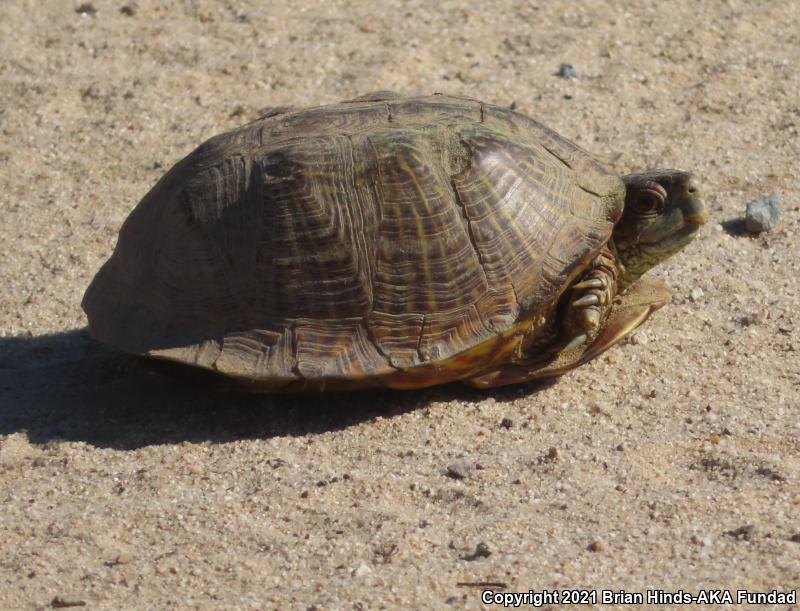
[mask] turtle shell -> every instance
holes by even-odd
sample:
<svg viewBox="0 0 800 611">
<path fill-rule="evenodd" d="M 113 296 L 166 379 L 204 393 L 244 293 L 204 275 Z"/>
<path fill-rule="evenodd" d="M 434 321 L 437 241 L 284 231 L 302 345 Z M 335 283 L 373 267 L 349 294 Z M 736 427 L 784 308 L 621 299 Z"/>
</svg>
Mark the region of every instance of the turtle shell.
<svg viewBox="0 0 800 611">
<path fill-rule="evenodd" d="M 384 92 L 337 104 L 297 111 L 279 110 L 231 132 L 210 139 L 173 167 L 148 193 L 124 222 L 114 253 L 97 274 L 82 300 L 93 336 L 123 350 L 210 369 L 266 390 L 349 388 L 369 386 L 418 387 L 467 377 L 518 352 L 522 336 L 550 315 L 560 295 L 609 238 L 623 207 L 624 183 L 575 145 L 521 113 L 467 98 L 446 96 L 404 97 Z"/>
</svg>

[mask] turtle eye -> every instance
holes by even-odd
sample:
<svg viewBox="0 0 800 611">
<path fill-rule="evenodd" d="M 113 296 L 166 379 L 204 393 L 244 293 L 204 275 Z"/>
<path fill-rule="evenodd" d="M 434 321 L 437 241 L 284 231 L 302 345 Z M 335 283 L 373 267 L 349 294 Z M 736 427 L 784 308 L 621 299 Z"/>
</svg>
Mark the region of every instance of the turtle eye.
<svg viewBox="0 0 800 611">
<path fill-rule="evenodd" d="M 634 209 L 641 214 L 646 215 L 652 215 L 659 214 L 663 209 L 667 194 L 662 186 L 657 183 L 652 183 L 638 191 L 634 199 L 633 204 Z"/>
</svg>

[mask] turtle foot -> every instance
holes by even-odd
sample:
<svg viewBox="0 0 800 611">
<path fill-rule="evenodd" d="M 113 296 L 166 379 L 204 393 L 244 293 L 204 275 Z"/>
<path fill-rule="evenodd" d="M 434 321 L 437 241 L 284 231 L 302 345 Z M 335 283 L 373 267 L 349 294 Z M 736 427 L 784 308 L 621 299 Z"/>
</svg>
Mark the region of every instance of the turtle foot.
<svg viewBox="0 0 800 611">
<path fill-rule="evenodd" d="M 617 270 L 610 252 L 600 252 L 589 271 L 582 280 L 572 286 L 571 290 L 577 294 L 577 298 L 571 301 L 572 312 L 569 317 L 574 321 L 570 326 L 576 330 L 576 336 L 580 336 L 582 331 L 593 338 L 600 327 L 605 314 L 608 310 L 616 293 L 616 276 Z"/>
</svg>

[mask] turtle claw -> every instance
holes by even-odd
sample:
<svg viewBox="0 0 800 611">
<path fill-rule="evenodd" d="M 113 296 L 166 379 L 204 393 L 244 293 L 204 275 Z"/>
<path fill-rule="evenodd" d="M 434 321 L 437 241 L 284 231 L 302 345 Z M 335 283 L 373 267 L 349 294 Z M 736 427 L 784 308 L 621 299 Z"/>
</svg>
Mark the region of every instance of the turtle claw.
<svg viewBox="0 0 800 611">
<path fill-rule="evenodd" d="M 616 255 L 606 244 L 590 265 L 582 279 L 570 286 L 570 290 L 577 290 L 578 294 L 572 293 L 570 308 L 570 312 L 567 319 L 568 337 L 577 334 L 586 334 L 588 341 L 594 341 L 611 309 L 613 300 L 617 291 L 616 276 L 618 272 Z"/>
<path fill-rule="evenodd" d="M 600 298 L 595 294 L 590 293 L 572 302 L 572 307 L 580 307 L 595 306 L 600 304 Z"/>
<path fill-rule="evenodd" d="M 572 339 L 562 350 L 562 352 L 567 352 L 571 350 L 581 346 L 586 342 L 588 338 L 587 334 L 580 334 Z"/>
<path fill-rule="evenodd" d="M 599 278 L 591 278 L 575 284 L 571 286 L 571 290 L 580 289 L 600 289 L 604 288 L 605 283 Z"/>
<path fill-rule="evenodd" d="M 591 333 L 599 327 L 601 317 L 599 309 L 591 307 L 582 310 L 580 317 L 582 325 L 584 329 Z"/>
</svg>

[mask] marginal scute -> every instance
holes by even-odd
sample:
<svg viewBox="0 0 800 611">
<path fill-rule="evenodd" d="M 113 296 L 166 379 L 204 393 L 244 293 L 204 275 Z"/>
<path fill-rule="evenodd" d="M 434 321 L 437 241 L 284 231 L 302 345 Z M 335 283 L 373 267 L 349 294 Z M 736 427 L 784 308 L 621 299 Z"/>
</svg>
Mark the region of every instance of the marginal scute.
<svg viewBox="0 0 800 611">
<path fill-rule="evenodd" d="M 421 364 L 418 348 L 425 318 L 423 314 L 395 314 L 373 311 L 366 320 L 370 335 L 382 354 L 386 356 L 392 367 L 399 369 L 406 369 Z"/>
<path fill-rule="evenodd" d="M 190 364 L 273 389 L 356 388 L 369 386 L 418 387 L 466 377 L 517 352 L 523 336 L 545 325 L 566 285 L 588 264 L 607 240 L 623 206 L 622 181 L 574 145 L 525 115 L 468 98 L 440 95 L 407 98 L 391 92 L 376 92 L 336 105 L 297 110 L 283 108 L 238 129 L 209 139 L 169 171 L 140 202 L 123 226 L 116 250 L 89 287 L 83 302 L 94 336 L 128 351 Z"/>
<path fill-rule="evenodd" d="M 367 376 L 384 374 L 392 371 L 392 366 L 371 339 L 367 327 L 362 319 L 333 321 L 302 319 L 295 324 L 296 358 L 296 370 L 305 379 L 328 378 L 362 378 Z"/>
<path fill-rule="evenodd" d="M 256 329 L 246 331 L 230 332 L 225 335 L 220 352 L 212 366 L 216 371 L 235 377 L 254 377 L 254 373 L 282 380 L 290 380 L 298 377 L 294 371 L 295 361 L 293 346 L 293 329 L 276 327 L 276 330 Z"/>
<path fill-rule="evenodd" d="M 484 341 L 493 335 L 492 331 L 487 328 L 475 306 L 470 305 L 461 307 L 454 311 L 433 313 L 425 316 L 421 339 L 418 350 L 422 361 L 438 361 L 460 352 L 475 344 Z"/>
</svg>

